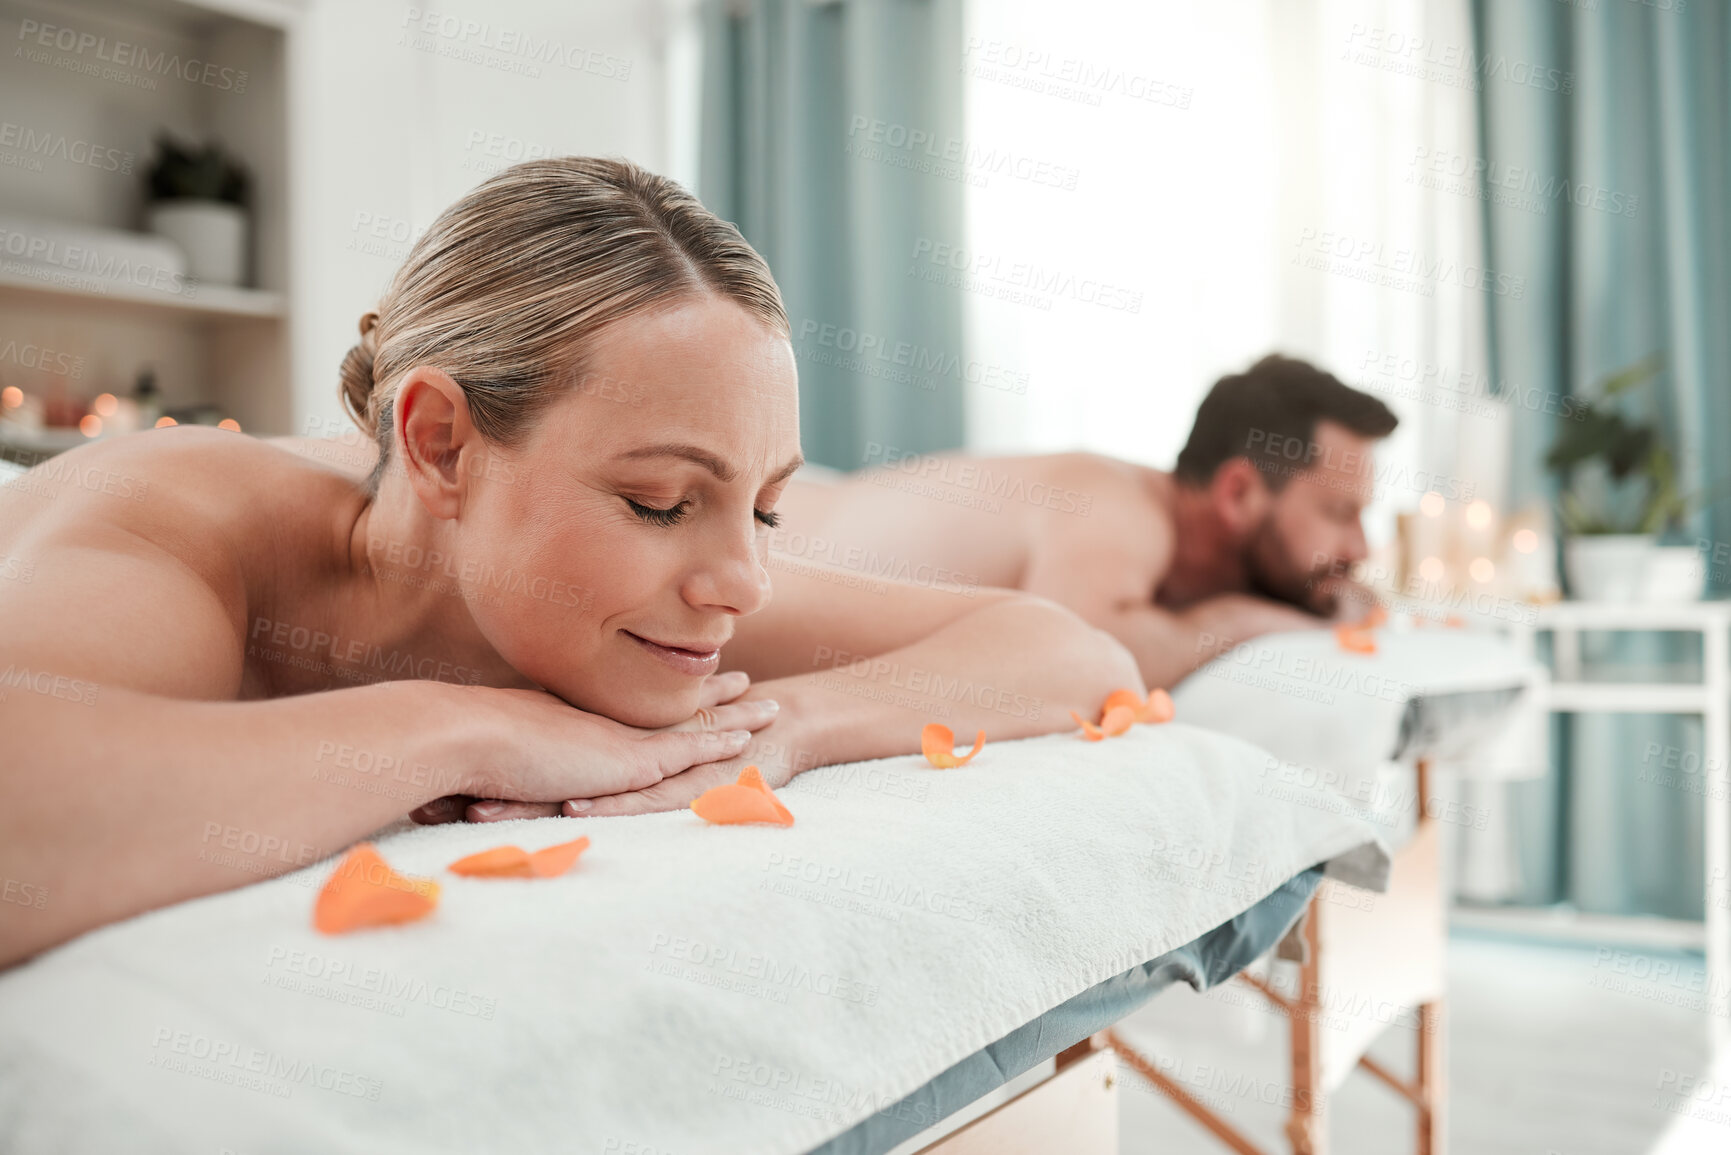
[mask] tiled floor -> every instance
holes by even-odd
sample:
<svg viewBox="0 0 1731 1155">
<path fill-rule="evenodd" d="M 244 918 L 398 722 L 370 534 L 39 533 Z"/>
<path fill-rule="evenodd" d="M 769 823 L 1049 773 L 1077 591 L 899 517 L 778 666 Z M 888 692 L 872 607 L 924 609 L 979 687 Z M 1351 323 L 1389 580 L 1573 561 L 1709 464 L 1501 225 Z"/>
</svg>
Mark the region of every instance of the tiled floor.
<svg viewBox="0 0 1731 1155">
<path fill-rule="evenodd" d="M 1708 1072 L 1703 975 L 1699 955 L 1549 945 L 1477 934 L 1455 934 L 1450 945 L 1450 1152 L 1461 1155 L 1702 1155 L 1731 1153 L 1731 1069 L 1718 1078 Z M 1280 1151 L 1285 1092 L 1285 1025 L 1249 1000 L 1226 994 L 1247 989 L 1238 982 L 1204 997 L 1181 988 L 1158 998 L 1126 1023 L 1125 1032 L 1179 1081 L 1197 1090 L 1271 1151 Z M 1384 1086 L 1359 1072 L 1326 1104 L 1335 1155 L 1399 1155 L 1413 1149 L 1411 1111 Z M 1126 1073 L 1121 1101 L 1122 1151 L 1127 1155 L 1229 1155 L 1229 1151 L 1139 1078 Z M 1410 1071 L 1416 1031 L 1396 1024 L 1385 1033 L 1371 1052 L 1401 1074 Z"/>
</svg>

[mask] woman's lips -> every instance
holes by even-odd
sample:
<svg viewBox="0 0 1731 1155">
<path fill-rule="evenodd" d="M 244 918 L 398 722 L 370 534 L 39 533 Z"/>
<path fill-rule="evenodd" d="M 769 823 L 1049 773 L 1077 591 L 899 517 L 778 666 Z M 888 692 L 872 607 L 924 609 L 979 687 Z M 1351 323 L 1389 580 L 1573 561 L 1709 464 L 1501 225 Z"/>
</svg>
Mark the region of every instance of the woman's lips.
<svg viewBox="0 0 1731 1155">
<path fill-rule="evenodd" d="M 646 639 L 625 629 L 624 633 L 651 654 L 678 672 L 695 677 L 701 677 L 714 673 L 719 664 L 719 648 L 700 650 L 666 645 Z"/>
</svg>

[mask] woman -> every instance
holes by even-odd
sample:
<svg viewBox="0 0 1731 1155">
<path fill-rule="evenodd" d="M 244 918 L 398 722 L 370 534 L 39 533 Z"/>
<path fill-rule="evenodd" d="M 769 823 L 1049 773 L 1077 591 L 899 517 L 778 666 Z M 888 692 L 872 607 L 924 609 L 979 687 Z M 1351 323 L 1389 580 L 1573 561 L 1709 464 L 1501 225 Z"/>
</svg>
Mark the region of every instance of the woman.
<svg viewBox="0 0 1731 1155">
<path fill-rule="evenodd" d="M 411 811 L 423 820 L 631 814 L 677 807 L 756 762 L 774 787 L 809 766 L 914 752 L 922 724 L 942 715 L 958 732 L 1008 740 L 1065 727 L 1069 709 L 1093 711 L 1111 687 L 1140 684 L 1126 651 L 1061 608 L 1014 593 L 852 585 L 808 566 L 782 580 L 773 604 L 762 544 L 778 497 L 799 462 L 796 375 L 786 315 L 767 267 L 741 237 L 674 184 L 622 162 L 567 157 L 517 165 L 466 194 L 419 239 L 341 368 L 343 396 L 362 428 L 377 437 L 377 464 L 365 479 L 280 447 L 213 429 L 165 429 L 82 446 L 0 494 L 0 551 L 31 579 L 0 584 L 0 728 L 10 749 L 0 776 L 0 876 L 43 901 L 0 903 L 0 966 L 112 920 L 314 862 Z"/>
</svg>

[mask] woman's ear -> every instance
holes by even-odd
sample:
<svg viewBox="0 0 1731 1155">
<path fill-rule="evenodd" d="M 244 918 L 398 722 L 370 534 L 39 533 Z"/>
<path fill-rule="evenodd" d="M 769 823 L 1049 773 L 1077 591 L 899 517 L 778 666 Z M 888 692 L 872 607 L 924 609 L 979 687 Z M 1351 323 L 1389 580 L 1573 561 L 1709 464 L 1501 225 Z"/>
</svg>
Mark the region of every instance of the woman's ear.
<svg viewBox="0 0 1731 1155">
<path fill-rule="evenodd" d="M 411 368 L 398 390 L 393 409 L 402 470 L 425 507 L 436 518 L 454 518 L 461 512 L 464 481 L 473 472 L 465 467 L 480 448 L 480 438 L 471 421 L 465 395 L 459 385 L 443 371 L 429 366 Z"/>
<path fill-rule="evenodd" d="M 1235 457 L 1221 464 L 1209 484 L 1211 502 L 1218 518 L 1234 537 L 1246 536 L 1265 520 L 1273 496 L 1262 474 L 1247 457 Z"/>
</svg>

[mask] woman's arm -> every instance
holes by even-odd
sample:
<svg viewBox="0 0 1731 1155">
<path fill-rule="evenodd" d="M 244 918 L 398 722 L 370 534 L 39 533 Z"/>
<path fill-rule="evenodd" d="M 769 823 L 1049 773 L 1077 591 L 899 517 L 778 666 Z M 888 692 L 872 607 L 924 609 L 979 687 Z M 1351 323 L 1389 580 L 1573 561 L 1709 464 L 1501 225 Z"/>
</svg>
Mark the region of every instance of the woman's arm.
<svg viewBox="0 0 1731 1155">
<path fill-rule="evenodd" d="M 648 785 L 699 761 L 727 757 L 745 746 L 743 736 L 693 732 L 651 734 L 582 712 L 542 692 L 399 680 L 266 701 L 233 701 L 243 678 L 246 590 L 225 533 L 185 508 L 159 472 L 145 502 L 107 492 L 120 486 L 75 485 L 0 493 L 0 737 L 0 967 L 119 917 L 296 869 L 330 854 L 431 800 L 454 793 L 548 802 Z M 174 528 L 175 553 L 121 523 L 157 522 Z M 741 731 L 764 723 L 743 706 L 720 706 L 712 714 Z M 85 452 L 86 469 L 122 472 L 130 463 Z"/>
<path fill-rule="evenodd" d="M 990 740 L 1008 740 L 1074 728 L 1070 710 L 1092 718 L 1111 689 L 1143 687 L 1134 659 L 1118 642 L 1054 603 L 1012 591 L 992 589 L 952 592 L 859 578 L 847 571 L 805 565 L 792 575 L 777 569 L 771 606 L 741 622 L 735 641 L 723 652 L 723 665 L 741 667 L 755 679 L 744 699 L 771 697 L 782 705 L 777 721 L 755 734 L 747 751 L 728 761 L 694 767 L 646 789 L 565 803 L 565 814 L 618 815 L 684 807 L 705 789 L 734 779 L 745 764 L 757 764 L 773 787 L 814 766 L 918 752 L 923 725 L 937 721 L 949 726 L 965 747 L 982 728 Z M 498 820 L 550 813 L 545 807 L 507 806 L 484 818 Z"/>
</svg>

